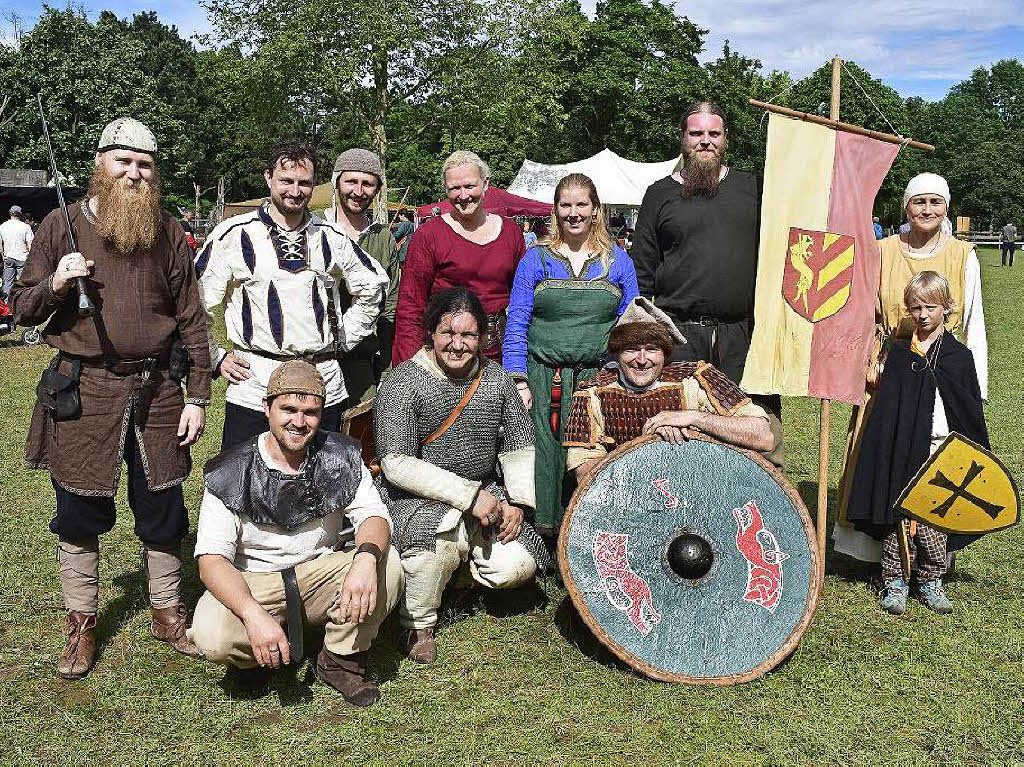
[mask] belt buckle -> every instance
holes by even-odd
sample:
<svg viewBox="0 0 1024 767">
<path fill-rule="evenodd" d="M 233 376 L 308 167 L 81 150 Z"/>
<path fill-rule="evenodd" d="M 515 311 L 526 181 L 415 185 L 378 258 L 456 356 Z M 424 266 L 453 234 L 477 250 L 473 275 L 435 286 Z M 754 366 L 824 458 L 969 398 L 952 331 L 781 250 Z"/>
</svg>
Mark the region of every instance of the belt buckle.
<svg viewBox="0 0 1024 767">
<path fill-rule="evenodd" d="M 149 357 L 142 361 L 142 368 L 143 380 L 149 380 L 151 377 L 156 367 L 157 359 L 153 357 Z"/>
</svg>

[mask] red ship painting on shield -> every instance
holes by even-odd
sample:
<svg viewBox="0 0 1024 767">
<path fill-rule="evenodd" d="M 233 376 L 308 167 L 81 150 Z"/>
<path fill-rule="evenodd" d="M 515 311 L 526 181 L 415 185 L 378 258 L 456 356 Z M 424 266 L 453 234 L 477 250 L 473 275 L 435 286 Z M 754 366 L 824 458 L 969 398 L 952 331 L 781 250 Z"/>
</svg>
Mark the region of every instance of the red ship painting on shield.
<svg viewBox="0 0 1024 767">
<path fill-rule="evenodd" d="M 640 634 L 647 636 L 654 626 L 661 622 L 662 616 L 653 606 L 651 589 L 647 581 L 633 570 L 628 561 L 628 534 L 597 530 L 594 539 L 593 555 L 606 597 L 615 608 L 626 613 L 630 621 Z"/>
<path fill-rule="evenodd" d="M 783 591 L 783 578 L 782 563 L 789 558 L 788 554 L 783 553 L 775 535 L 764 526 L 761 513 L 755 501 L 751 500 L 741 508 L 733 509 L 733 516 L 737 524 L 736 543 L 738 549 L 747 562 L 748 574 L 744 600 L 762 606 L 773 614 L 778 605 Z"/>
<path fill-rule="evenodd" d="M 789 245 L 785 259 L 782 283 L 783 296 L 790 307 L 799 315 L 812 322 L 817 322 L 835 314 L 843 308 L 849 300 L 852 281 L 856 239 L 852 236 L 802 229 L 794 227 L 789 229 Z"/>
</svg>

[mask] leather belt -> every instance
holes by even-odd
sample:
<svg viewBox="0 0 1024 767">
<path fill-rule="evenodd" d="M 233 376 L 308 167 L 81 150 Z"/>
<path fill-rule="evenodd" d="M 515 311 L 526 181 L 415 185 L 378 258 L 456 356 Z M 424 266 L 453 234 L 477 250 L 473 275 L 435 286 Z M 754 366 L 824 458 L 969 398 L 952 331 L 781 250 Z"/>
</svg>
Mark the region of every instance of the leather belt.
<svg viewBox="0 0 1024 767">
<path fill-rule="evenodd" d="M 294 360 L 302 360 L 315 365 L 316 364 L 337 359 L 338 355 L 332 350 L 309 354 L 291 354 L 289 355 L 277 354 L 261 351 L 241 349 L 241 351 L 258 356 L 277 361 L 284 362 Z"/>
<path fill-rule="evenodd" d="M 507 317 L 504 310 L 497 313 L 487 315 L 487 326 L 488 344 L 485 350 L 490 350 L 495 348 L 501 344 L 504 334 L 507 321 Z"/>
<path fill-rule="evenodd" d="M 83 368 L 104 369 L 118 376 L 128 376 L 140 374 L 149 374 L 156 370 L 164 370 L 168 368 L 169 362 L 169 351 L 164 351 L 160 355 L 137 360 L 113 360 L 98 358 L 83 358 L 72 355 L 65 355 L 72 359 L 79 359 Z"/>
<path fill-rule="evenodd" d="M 282 571 L 286 603 L 287 627 L 287 634 L 290 647 L 289 653 L 291 664 L 297 664 L 302 660 L 304 653 L 302 602 L 294 567 L 289 567 Z"/>
</svg>

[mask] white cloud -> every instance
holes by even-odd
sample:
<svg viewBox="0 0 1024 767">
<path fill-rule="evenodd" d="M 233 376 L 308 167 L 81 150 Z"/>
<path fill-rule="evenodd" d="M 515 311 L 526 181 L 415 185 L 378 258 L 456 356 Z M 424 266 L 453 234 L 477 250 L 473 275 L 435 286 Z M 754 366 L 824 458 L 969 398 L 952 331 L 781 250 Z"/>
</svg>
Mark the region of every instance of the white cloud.
<svg viewBox="0 0 1024 767">
<path fill-rule="evenodd" d="M 1020 24 L 1024 14 L 1024 0 L 994 0 L 970 5 L 969 14 L 963 0 L 870 0 L 848 3 L 807 0 L 803 2 L 781 2 L 777 0 L 679 0 L 674 7 L 700 26 L 709 30 L 705 60 L 717 57 L 726 38 L 735 51 L 760 59 L 767 70 L 787 70 L 797 78 L 812 72 L 835 55 L 855 61 L 877 77 L 891 84 L 919 81 L 954 82 L 967 77 L 975 67 L 987 65 L 1000 58 L 1018 56 L 1024 51 L 1024 27 L 1016 27 L 1019 44 L 1005 51 L 1005 33 L 1014 31 L 1007 22 Z"/>
</svg>

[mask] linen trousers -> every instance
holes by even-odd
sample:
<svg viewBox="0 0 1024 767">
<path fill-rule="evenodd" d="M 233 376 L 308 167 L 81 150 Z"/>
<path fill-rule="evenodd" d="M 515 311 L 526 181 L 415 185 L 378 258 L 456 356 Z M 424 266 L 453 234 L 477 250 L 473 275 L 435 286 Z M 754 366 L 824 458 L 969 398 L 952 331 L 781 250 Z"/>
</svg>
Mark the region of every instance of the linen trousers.
<svg viewBox="0 0 1024 767">
<path fill-rule="evenodd" d="M 396 604 L 402 589 L 403 571 L 396 551 L 389 547 L 378 566 L 377 604 L 370 616 L 361 624 L 346 622 L 336 602 L 355 555 L 355 551 L 340 551 L 297 565 L 295 571 L 306 625 L 325 627 L 324 646 L 333 653 L 344 656 L 368 650 L 377 634 L 381 624 Z M 206 659 L 216 663 L 233 665 L 240 668 L 250 668 L 257 665 L 244 623 L 208 591 L 199 599 L 188 635 Z M 243 576 L 254 598 L 282 627 L 286 625 L 287 609 L 283 578 L 280 572 L 242 572 Z"/>
<path fill-rule="evenodd" d="M 401 554 L 401 562 L 405 575 L 405 591 L 398 608 L 400 626 L 404 628 L 422 629 L 434 626 L 438 619 L 438 610 L 444 588 L 460 565 L 468 560 L 470 575 L 475 582 L 485 587 L 495 589 L 515 588 L 528 582 L 536 572 L 537 562 L 519 540 L 503 544 L 486 535 L 479 521 L 453 508 L 445 516 L 439 525 L 434 550 L 410 549 Z"/>
</svg>

